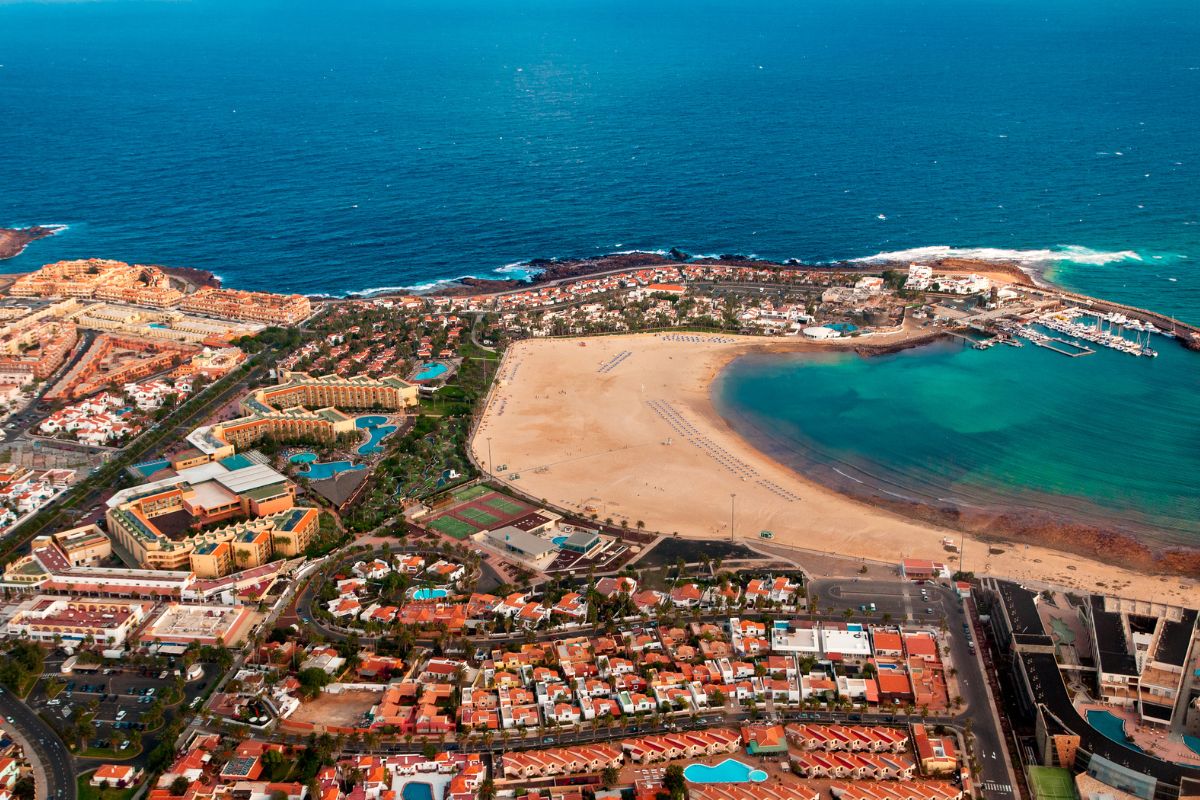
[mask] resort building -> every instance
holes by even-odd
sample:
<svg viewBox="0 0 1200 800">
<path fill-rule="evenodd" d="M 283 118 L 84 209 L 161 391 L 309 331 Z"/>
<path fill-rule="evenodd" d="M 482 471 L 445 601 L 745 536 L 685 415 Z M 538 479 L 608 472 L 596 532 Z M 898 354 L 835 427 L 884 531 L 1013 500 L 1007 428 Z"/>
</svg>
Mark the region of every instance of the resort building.
<svg viewBox="0 0 1200 800">
<path fill-rule="evenodd" d="M 189 569 L 202 578 L 220 577 L 236 570 L 262 565 L 276 556 L 294 556 L 302 554 L 320 525 L 317 509 L 294 507 L 295 487 L 286 477 L 265 465 L 252 463 L 248 467 L 227 458 L 235 470 L 218 461 L 179 471 L 176 476 L 120 491 L 108 500 L 106 518 L 111 539 L 138 565 L 153 569 L 178 570 Z"/>
<path fill-rule="evenodd" d="M 98 644 L 118 647 L 123 645 L 130 633 L 140 625 L 153 607 L 153 603 L 138 601 L 106 600 L 37 596 L 21 605 L 5 627 L 9 636 L 26 637 L 39 642 L 60 642 L 77 645 L 89 640 Z"/>
<path fill-rule="evenodd" d="M 178 305 L 182 310 L 225 318 L 288 326 L 297 324 L 312 314 L 311 302 L 305 295 L 283 295 L 206 287 L 184 298 Z"/>
<path fill-rule="evenodd" d="M 183 296 L 182 292 L 171 287 L 169 276 L 157 266 L 131 265 L 120 261 L 101 259 L 83 259 L 62 261 L 46 265 L 34 272 L 17 278 L 8 291 L 14 296 L 94 298 L 160 307 L 176 304 Z"/>
<path fill-rule="evenodd" d="M 397 377 L 370 378 L 365 376 L 345 378 L 335 375 L 315 377 L 302 373 L 284 371 L 282 384 L 253 391 L 241 400 L 244 417 L 196 429 L 187 438 L 193 449 L 175 463 L 177 469 L 228 457 L 265 437 L 284 439 L 305 436 L 328 440 L 355 430 L 355 419 L 339 409 L 381 410 L 402 410 L 418 404 L 418 387 Z"/>
</svg>

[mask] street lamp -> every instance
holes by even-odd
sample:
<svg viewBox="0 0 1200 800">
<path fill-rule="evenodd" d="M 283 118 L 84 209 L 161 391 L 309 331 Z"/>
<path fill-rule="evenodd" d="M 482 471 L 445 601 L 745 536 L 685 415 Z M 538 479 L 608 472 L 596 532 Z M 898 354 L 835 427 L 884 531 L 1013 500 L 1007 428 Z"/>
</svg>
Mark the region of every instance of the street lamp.
<svg viewBox="0 0 1200 800">
<path fill-rule="evenodd" d="M 736 493 L 730 493 L 731 502 L 730 521 L 730 539 L 731 543 L 734 542 L 734 517 Z"/>
</svg>

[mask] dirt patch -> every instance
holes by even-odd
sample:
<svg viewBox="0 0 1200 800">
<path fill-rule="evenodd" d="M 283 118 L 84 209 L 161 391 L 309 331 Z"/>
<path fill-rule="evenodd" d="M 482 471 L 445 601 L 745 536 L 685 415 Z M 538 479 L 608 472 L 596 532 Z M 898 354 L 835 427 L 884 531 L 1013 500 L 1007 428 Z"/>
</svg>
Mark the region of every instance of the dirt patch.
<svg viewBox="0 0 1200 800">
<path fill-rule="evenodd" d="M 361 723 L 365 714 L 382 698 L 382 692 L 363 691 L 359 690 L 333 694 L 325 692 L 313 701 L 303 703 L 289 719 L 296 722 L 334 726 L 354 727 Z"/>
</svg>

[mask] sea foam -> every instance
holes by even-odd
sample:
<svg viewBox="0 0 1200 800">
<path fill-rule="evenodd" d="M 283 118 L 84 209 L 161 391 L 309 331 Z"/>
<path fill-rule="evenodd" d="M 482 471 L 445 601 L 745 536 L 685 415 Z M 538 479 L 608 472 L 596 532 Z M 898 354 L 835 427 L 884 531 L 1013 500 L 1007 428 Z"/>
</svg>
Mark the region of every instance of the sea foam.
<svg viewBox="0 0 1200 800">
<path fill-rule="evenodd" d="M 1024 250 L 980 247 L 976 248 L 936 245 L 881 253 L 851 260 L 860 263 L 878 263 L 885 262 L 935 260 L 949 258 L 971 259 L 984 261 L 1013 262 L 1025 265 L 1032 265 L 1053 262 L 1067 262 L 1090 265 L 1102 265 L 1127 261 L 1142 262 L 1142 256 L 1133 250 L 1103 251 L 1076 245 L 1060 245 L 1053 249 L 1034 249 Z"/>
</svg>

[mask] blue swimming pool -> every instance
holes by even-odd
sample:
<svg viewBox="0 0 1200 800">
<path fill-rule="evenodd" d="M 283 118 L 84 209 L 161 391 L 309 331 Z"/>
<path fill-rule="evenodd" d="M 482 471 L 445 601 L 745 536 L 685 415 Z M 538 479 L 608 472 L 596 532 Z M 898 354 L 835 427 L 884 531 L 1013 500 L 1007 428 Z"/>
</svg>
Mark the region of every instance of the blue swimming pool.
<svg viewBox="0 0 1200 800">
<path fill-rule="evenodd" d="M 420 588 L 414 591 L 413 596 L 413 600 L 420 600 L 441 599 L 448 596 L 448 590 L 440 588 Z"/>
<path fill-rule="evenodd" d="M 568 538 L 567 536 L 557 536 L 552 538 L 552 543 L 556 546 L 561 548 Z"/>
<path fill-rule="evenodd" d="M 352 462 L 345 460 L 326 462 L 316 462 L 316 454 L 309 452 L 294 454 L 289 460 L 293 463 L 308 465 L 298 474 L 312 480 L 318 480 L 330 478 L 342 472 L 361 470 L 363 466 L 355 466 Z"/>
<path fill-rule="evenodd" d="M 429 783 L 416 781 L 410 781 L 405 783 L 401 790 L 401 795 L 404 800 L 433 800 L 433 796 L 432 787 Z"/>
<path fill-rule="evenodd" d="M 768 776 L 765 771 L 753 768 L 735 759 L 728 759 L 714 766 L 700 764 L 691 764 L 684 768 L 684 779 L 694 783 L 731 783 L 764 782 Z"/>
<path fill-rule="evenodd" d="M 1128 739 L 1124 726 L 1124 720 L 1104 710 L 1087 710 L 1086 715 L 1087 722 L 1100 733 L 1111 740 L 1139 752 L 1144 752 L 1141 748 Z"/>
<path fill-rule="evenodd" d="M 356 419 L 356 427 L 367 431 L 369 436 L 368 441 L 360 446 L 356 451 L 361 455 L 367 455 L 379 452 L 383 449 L 380 445 L 380 441 L 398 429 L 396 425 L 387 425 L 387 416 L 364 416 Z"/>
<path fill-rule="evenodd" d="M 834 323 L 826 326 L 842 333 L 850 333 L 859 329 L 856 325 L 849 323 Z"/>
<path fill-rule="evenodd" d="M 422 369 L 413 376 L 413 381 L 420 381 L 433 380 L 440 377 L 446 373 L 449 369 L 448 365 L 438 362 L 429 362 L 422 365 Z"/>
<path fill-rule="evenodd" d="M 158 471 L 170 467 L 170 462 L 165 459 L 145 462 L 134 465 L 133 469 L 140 473 L 146 478 Z"/>
</svg>

